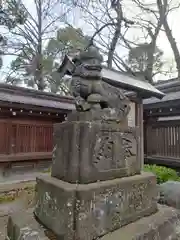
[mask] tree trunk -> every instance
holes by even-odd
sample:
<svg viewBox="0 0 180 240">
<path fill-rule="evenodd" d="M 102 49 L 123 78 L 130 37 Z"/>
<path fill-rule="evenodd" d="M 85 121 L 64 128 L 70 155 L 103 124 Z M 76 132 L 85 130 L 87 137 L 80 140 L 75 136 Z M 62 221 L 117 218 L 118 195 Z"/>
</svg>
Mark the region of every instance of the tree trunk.
<svg viewBox="0 0 180 240">
<path fill-rule="evenodd" d="M 149 83 L 153 83 L 153 71 L 154 59 L 154 55 L 156 47 L 156 39 L 155 39 L 150 43 L 151 49 L 151 51 L 148 51 L 148 62 L 145 72 L 145 78 Z"/>
<path fill-rule="evenodd" d="M 177 46 L 177 44 L 174 38 L 171 30 L 168 23 L 167 18 L 167 11 L 166 13 L 168 6 L 167 0 L 164 0 L 162 4 L 162 0 L 157 0 L 157 4 L 159 11 L 160 17 L 163 24 L 166 35 L 171 46 L 171 48 L 173 52 L 176 63 L 176 67 L 178 72 L 178 77 L 180 80 L 180 54 L 179 50 Z"/>
<path fill-rule="evenodd" d="M 152 29 L 148 29 L 149 34 L 152 40 L 151 39 L 150 47 L 150 51 L 148 51 L 148 62 L 145 72 L 145 78 L 149 81 L 147 82 L 153 83 L 153 70 L 154 60 L 154 56 L 156 48 L 156 43 L 158 35 L 162 26 L 162 23 L 160 18 L 157 25 L 157 26 L 154 33 L 150 30 Z"/>
<path fill-rule="evenodd" d="M 107 64 L 108 68 L 112 68 L 113 58 L 113 57 L 117 43 L 118 40 L 120 36 L 121 31 L 121 27 L 120 23 L 119 25 L 117 24 L 115 32 L 113 38 L 111 42 L 110 48 L 108 53 L 108 57 Z"/>
<path fill-rule="evenodd" d="M 37 54 L 37 64 L 36 79 L 38 90 L 44 91 L 45 87 L 43 76 L 43 72 L 42 59 L 42 3 L 41 1 L 43 0 L 38 0 L 37 10 L 38 20 L 38 37 Z"/>
<path fill-rule="evenodd" d="M 178 50 L 177 44 L 172 34 L 171 28 L 170 30 L 166 17 L 163 24 L 166 34 L 167 37 L 172 49 L 176 63 L 176 67 L 178 72 L 178 77 L 180 80 L 180 55 L 179 48 Z"/>
<path fill-rule="evenodd" d="M 114 35 L 112 39 L 108 53 L 108 57 L 107 64 L 108 68 L 112 68 L 113 58 L 116 46 L 121 33 L 121 22 L 123 18 L 122 6 L 121 5 L 119 1 L 118 1 L 117 5 L 114 6 L 114 10 L 116 11 L 117 15 L 117 23 L 116 23 Z"/>
</svg>

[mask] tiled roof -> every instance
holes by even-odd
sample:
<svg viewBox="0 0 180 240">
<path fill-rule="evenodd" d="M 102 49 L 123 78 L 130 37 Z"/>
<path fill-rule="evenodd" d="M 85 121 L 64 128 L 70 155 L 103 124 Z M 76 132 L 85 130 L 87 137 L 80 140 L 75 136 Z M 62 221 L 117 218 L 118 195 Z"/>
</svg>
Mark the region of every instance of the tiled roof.
<svg viewBox="0 0 180 240">
<path fill-rule="evenodd" d="M 73 103 L 63 102 L 43 99 L 39 98 L 35 98 L 28 96 L 20 96 L 12 94 L 0 92 L 0 101 L 15 103 L 17 103 L 29 105 L 34 105 L 44 107 L 60 109 L 73 110 L 75 108 Z"/>
<path fill-rule="evenodd" d="M 162 103 L 175 100 L 179 100 L 180 98 L 180 91 L 176 92 L 171 92 L 166 94 L 163 98 L 164 99 L 159 100 L 161 99 L 153 98 L 145 99 L 143 102 L 144 106 L 145 105 L 149 104 Z"/>
<path fill-rule="evenodd" d="M 4 84 L 0 84 L 0 101 L 2 102 L 15 103 L 21 104 L 32 105 L 42 107 L 58 109 L 67 110 L 71 110 L 75 109 L 73 98 L 69 97 L 58 96 L 57 94 L 42 92 L 36 90 L 28 89 L 20 87 L 11 86 Z"/>
<path fill-rule="evenodd" d="M 122 88 L 126 90 L 134 91 L 140 93 L 143 98 L 148 98 L 152 96 L 156 97 L 161 98 L 165 95 L 164 94 L 148 82 L 141 80 L 133 76 L 125 74 L 122 73 L 113 69 L 109 69 L 103 66 L 102 73 L 103 80 L 116 87 L 118 87 Z"/>
<path fill-rule="evenodd" d="M 147 108 L 152 106 L 152 103 L 155 107 L 155 104 L 159 104 L 158 105 L 162 103 L 178 100 L 180 100 L 180 80 L 176 79 L 169 79 L 171 80 L 163 81 L 155 85 L 156 87 L 165 93 L 165 95 L 161 100 L 153 97 L 148 99 L 145 99 L 143 102 L 143 103 L 146 109 Z"/>
</svg>

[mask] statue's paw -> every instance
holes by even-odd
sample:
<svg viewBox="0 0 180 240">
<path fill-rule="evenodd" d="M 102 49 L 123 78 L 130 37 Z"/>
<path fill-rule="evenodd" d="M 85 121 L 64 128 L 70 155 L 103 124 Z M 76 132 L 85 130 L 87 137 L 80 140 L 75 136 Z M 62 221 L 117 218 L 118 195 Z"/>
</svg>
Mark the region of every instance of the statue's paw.
<svg viewBox="0 0 180 240">
<path fill-rule="evenodd" d="M 75 103 L 77 111 L 86 111 L 90 109 L 91 107 L 92 106 L 83 99 L 84 98 L 79 97 L 77 99 L 76 97 Z"/>
</svg>

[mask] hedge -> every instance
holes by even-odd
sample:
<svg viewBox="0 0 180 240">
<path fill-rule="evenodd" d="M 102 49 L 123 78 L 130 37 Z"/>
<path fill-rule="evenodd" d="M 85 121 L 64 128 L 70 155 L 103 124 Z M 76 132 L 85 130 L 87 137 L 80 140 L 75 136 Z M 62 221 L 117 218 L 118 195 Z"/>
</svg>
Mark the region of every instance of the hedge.
<svg viewBox="0 0 180 240">
<path fill-rule="evenodd" d="M 174 181 L 180 181 L 180 179 L 177 172 L 173 169 L 166 167 L 162 166 L 152 165 L 145 164 L 144 169 L 144 171 L 148 172 L 152 172 L 156 175 L 157 179 L 157 183 L 159 184 L 169 181 L 169 180 Z"/>
</svg>

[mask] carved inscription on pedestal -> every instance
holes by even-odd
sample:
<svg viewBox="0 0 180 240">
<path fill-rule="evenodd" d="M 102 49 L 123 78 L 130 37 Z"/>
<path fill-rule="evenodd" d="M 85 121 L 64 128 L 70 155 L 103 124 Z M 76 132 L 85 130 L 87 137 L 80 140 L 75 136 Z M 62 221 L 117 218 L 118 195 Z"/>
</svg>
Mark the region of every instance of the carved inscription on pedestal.
<svg viewBox="0 0 180 240">
<path fill-rule="evenodd" d="M 93 164 L 94 164 L 96 168 L 103 170 L 116 169 L 120 168 L 125 167 L 126 161 L 133 156 L 136 156 L 136 141 L 135 136 L 131 133 L 133 132 L 122 132 L 116 131 L 112 132 L 106 131 L 102 131 L 97 135 L 94 149 L 94 153 Z"/>
<path fill-rule="evenodd" d="M 147 192 L 146 192 L 149 186 L 148 183 L 141 183 L 137 186 L 138 185 L 134 184 L 131 191 L 128 196 L 129 206 L 129 212 L 135 212 L 133 211 L 143 210 L 145 203 L 149 200 L 145 197 L 147 196 Z"/>
<path fill-rule="evenodd" d="M 156 196 L 157 197 L 155 176 L 146 172 L 141 175 L 123 179 L 124 180 L 116 179 L 108 183 L 106 188 L 104 184 L 103 184 L 100 190 L 97 188 L 88 195 L 88 198 L 86 192 L 81 192 L 81 202 L 79 202 L 78 215 L 79 216 L 77 226 L 79 232 L 83 233 L 83 237 L 85 237 L 80 239 L 86 239 L 85 235 L 87 231 L 93 237 L 90 239 L 97 239 L 97 237 L 105 234 L 110 231 L 113 231 L 127 224 L 140 218 L 140 217 L 147 216 L 157 211 Z M 92 226 L 92 230 L 90 230 L 89 226 Z M 111 182 L 113 184 L 110 186 Z"/>
<path fill-rule="evenodd" d="M 126 160 L 129 157 L 136 156 L 136 142 L 135 137 L 131 134 L 133 133 L 124 133 L 122 136 L 122 144 L 124 151 L 124 156 Z"/>
<path fill-rule="evenodd" d="M 111 164 L 113 157 L 113 149 L 114 143 L 112 133 L 107 132 L 103 132 L 101 136 L 98 136 L 96 141 L 94 151 L 95 153 L 93 163 L 94 164 L 96 165 L 96 168 L 106 170 L 107 168 L 107 170 L 111 168 L 112 162 Z"/>
<path fill-rule="evenodd" d="M 87 122 L 83 123 L 67 123 L 69 122 L 63 124 L 56 135 L 55 142 L 55 147 L 53 153 L 52 176 L 69 182 L 90 183 L 98 180 L 103 181 L 106 179 L 112 179 L 138 174 L 140 170 L 137 163 L 138 159 L 136 156 L 136 130 L 134 127 L 133 129 L 119 126 L 117 123 L 112 123 L 100 125 L 99 123 L 91 123 Z"/>
</svg>

